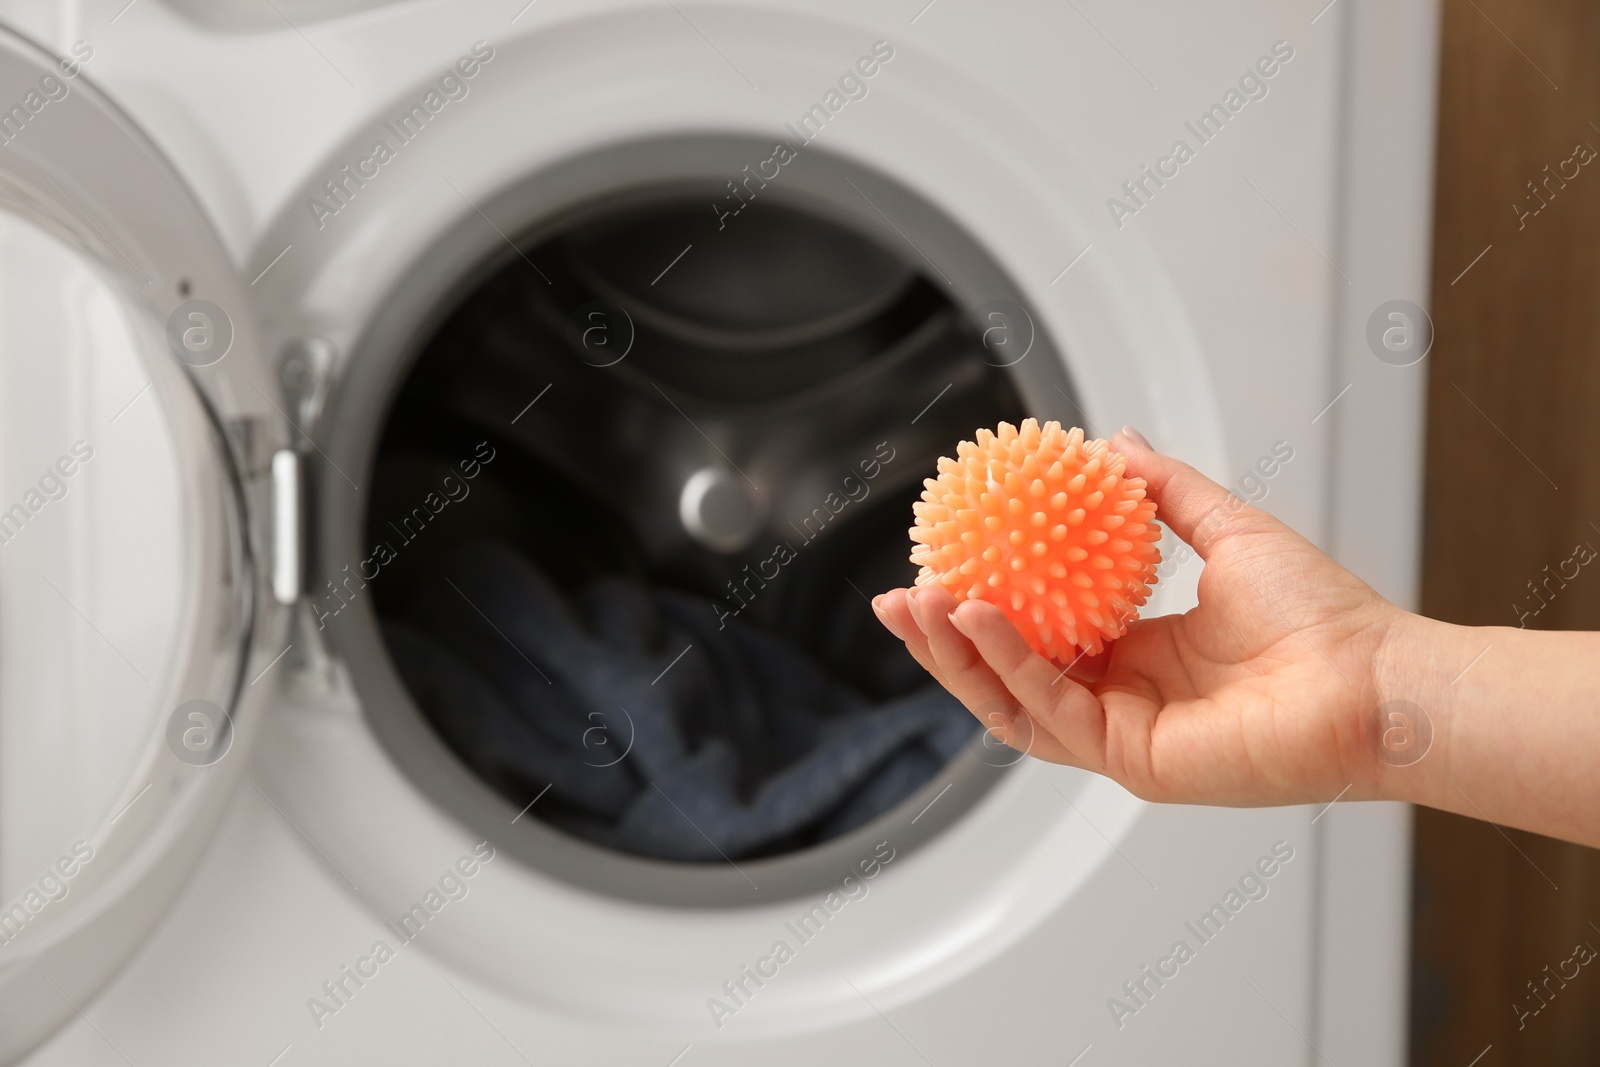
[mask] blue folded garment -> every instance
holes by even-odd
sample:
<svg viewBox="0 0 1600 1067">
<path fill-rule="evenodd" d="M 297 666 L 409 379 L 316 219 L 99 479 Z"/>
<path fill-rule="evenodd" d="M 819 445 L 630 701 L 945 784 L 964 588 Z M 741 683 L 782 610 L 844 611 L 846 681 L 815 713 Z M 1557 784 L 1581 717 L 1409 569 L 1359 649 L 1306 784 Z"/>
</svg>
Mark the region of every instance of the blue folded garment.
<svg viewBox="0 0 1600 1067">
<path fill-rule="evenodd" d="M 662 859 L 699 862 L 774 854 L 820 842 L 852 830 L 894 807 L 940 770 L 967 742 L 978 725 L 960 704 L 937 684 L 877 705 L 842 684 L 785 639 L 734 617 L 721 630 L 712 602 L 613 576 L 594 582 L 569 599 L 526 559 L 501 543 L 477 539 L 455 547 L 423 582 L 402 617 L 385 622 L 384 632 L 397 668 L 435 728 L 467 764 L 520 807 L 549 786 L 534 813 L 571 834 L 613 849 Z"/>
</svg>

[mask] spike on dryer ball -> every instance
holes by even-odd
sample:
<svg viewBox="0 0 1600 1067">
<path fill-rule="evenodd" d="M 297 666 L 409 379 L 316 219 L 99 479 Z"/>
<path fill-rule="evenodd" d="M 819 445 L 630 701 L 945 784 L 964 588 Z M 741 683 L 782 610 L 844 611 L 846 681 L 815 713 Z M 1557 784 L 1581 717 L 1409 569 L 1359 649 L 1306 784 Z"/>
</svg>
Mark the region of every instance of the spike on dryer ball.
<svg viewBox="0 0 1600 1067">
<path fill-rule="evenodd" d="M 959 600 L 982 599 L 1001 607 L 1033 649 L 1060 663 L 1071 662 L 1080 652 L 1099 654 L 1105 641 L 1120 638 L 1148 597 L 1160 556 L 1154 502 L 1146 498 L 1144 479 L 1125 476 L 1125 458 L 1102 440 L 1085 440 L 1083 430 L 1027 418 L 1019 429 L 1002 422 L 996 432 L 978 429 L 975 441 L 961 441 L 955 459 L 939 458 L 937 478 L 926 480 L 921 500 L 915 503 L 911 561 L 921 566 L 916 585 L 943 584 Z"/>
</svg>

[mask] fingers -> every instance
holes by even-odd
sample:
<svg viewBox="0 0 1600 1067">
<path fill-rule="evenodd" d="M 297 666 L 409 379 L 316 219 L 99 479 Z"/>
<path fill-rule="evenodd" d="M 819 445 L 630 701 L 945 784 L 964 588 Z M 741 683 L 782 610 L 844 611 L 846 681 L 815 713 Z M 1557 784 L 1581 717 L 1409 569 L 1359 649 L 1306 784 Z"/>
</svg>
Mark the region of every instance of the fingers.
<svg viewBox="0 0 1600 1067">
<path fill-rule="evenodd" d="M 957 606 L 954 597 L 942 587 L 931 586 L 915 589 L 908 598 L 915 619 L 945 687 L 979 718 L 985 727 L 1009 730 L 1017 715 L 1020 705 L 983 661 L 969 641 L 950 624 L 948 614 Z"/>
<path fill-rule="evenodd" d="M 903 641 L 914 659 L 939 682 L 949 688 L 943 675 L 928 648 L 927 640 L 912 612 L 906 589 L 895 589 L 874 599 L 872 605 L 882 624 L 896 637 Z"/>
<path fill-rule="evenodd" d="M 1072 752 L 1078 764 L 1099 771 L 1104 765 L 1106 726 L 1104 710 L 1097 698 L 1060 668 L 1033 650 L 999 608 L 984 601 L 966 601 L 955 608 L 948 619 L 952 629 L 965 636 L 974 650 L 1012 696 L 1027 708 L 1033 719 Z"/>
<path fill-rule="evenodd" d="M 954 597 L 942 588 L 931 587 L 914 590 L 894 590 L 872 601 L 882 623 L 905 642 L 910 653 L 1001 742 L 1040 758 L 1063 763 L 1078 763 L 1048 731 L 1037 727 L 1030 715 L 986 664 L 969 642 L 950 624 L 948 615 L 955 606 Z"/>
<path fill-rule="evenodd" d="M 1010 694 L 1001 687 L 998 693 L 993 692 L 992 675 L 970 642 L 951 625 L 948 616 L 958 606 L 955 597 L 942 586 L 935 584 L 913 590 L 910 598 L 913 611 L 935 660 L 951 681 L 982 682 L 988 691 L 984 695 L 989 698 L 1009 698 Z"/>
<path fill-rule="evenodd" d="M 1111 438 L 1111 445 L 1127 459 L 1127 474 L 1145 479 L 1148 496 L 1158 505 L 1158 517 L 1205 560 L 1221 541 L 1238 533 L 1260 528 L 1263 523 L 1277 525 L 1277 521 L 1190 466 L 1155 451 L 1136 430 L 1125 428 Z"/>
</svg>

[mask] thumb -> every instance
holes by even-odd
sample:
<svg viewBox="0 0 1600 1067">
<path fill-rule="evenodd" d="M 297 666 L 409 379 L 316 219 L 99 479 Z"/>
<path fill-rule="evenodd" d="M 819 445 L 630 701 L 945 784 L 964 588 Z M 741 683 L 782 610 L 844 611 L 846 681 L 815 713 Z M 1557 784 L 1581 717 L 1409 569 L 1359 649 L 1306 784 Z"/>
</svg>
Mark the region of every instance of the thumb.
<svg viewBox="0 0 1600 1067">
<path fill-rule="evenodd" d="M 1255 507 L 1189 465 L 1155 451 L 1139 432 L 1130 427 L 1125 427 L 1111 438 L 1110 444 L 1126 458 L 1126 474 L 1144 479 L 1148 496 L 1157 504 L 1158 517 L 1205 560 L 1223 540 L 1247 533 L 1258 533 L 1282 528 L 1278 521 Z"/>
</svg>

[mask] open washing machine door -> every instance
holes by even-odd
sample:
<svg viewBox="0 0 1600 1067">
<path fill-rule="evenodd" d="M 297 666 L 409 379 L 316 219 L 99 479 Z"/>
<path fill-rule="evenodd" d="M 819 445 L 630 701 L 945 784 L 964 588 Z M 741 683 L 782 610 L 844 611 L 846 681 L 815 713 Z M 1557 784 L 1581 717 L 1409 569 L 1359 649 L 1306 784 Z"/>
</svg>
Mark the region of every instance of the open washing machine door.
<svg viewBox="0 0 1600 1067">
<path fill-rule="evenodd" d="M 253 672 L 248 653 L 284 626 L 258 595 L 253 496 L 269 497 L 275 447 L 287 432 L 257 358 L 245 288 L 195 199 L 153 145 L 79 73 L 90 46 L 62 59 L 0 31 L 0 397 L 0 1061 L 10 1062 L 84 1004 L 146 934 L 181 887 L 242 767 L 253 718 L 243 707 Z M 293 465 L 279 462 L 279 480 L 293 489 Z M 294 553 L 279 552 L 280 569 L 294 567 Z"/>
</svg>

